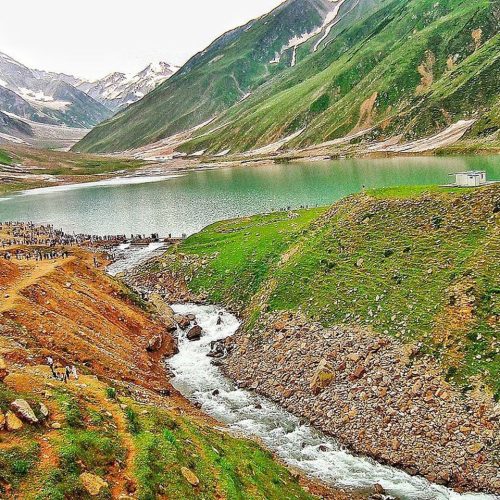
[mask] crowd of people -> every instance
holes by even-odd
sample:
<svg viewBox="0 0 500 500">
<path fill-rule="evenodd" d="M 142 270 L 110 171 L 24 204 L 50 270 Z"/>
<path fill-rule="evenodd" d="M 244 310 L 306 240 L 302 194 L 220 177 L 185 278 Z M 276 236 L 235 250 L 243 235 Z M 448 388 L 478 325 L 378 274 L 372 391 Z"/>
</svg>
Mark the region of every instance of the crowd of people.
<svg viewBox="0 0 500 500">
<path fill-rule="evenodd" d="M 92 246 L 104 243 L 119 244 L 127 241 L 126 235 L 109 235 L 101 236 L 86 234 L 70 234 L 66 233 L 60 229 L 55 229 L 53 225 L 38 225 L 31 222 L 0 222 L 0 233 L 5 233 L 7 237 L 3 237 L 0 241 L 0 248 L 19 245 L 39 245 L 48 247 L 65 246 Z"/>
<path fill-rule="evenodd" d="M 48 247 L 67 246 L 110 247 L 116 246 L 128 242 L 146 242 L 159 241 L 159 234 L 153 234 L 149 236 L 137 234 L 132 234 L 129 239 L 125 234 L 117 235 L 106 235 L 102 236 L 87 234 L 69 234 L 60 229 L 55 229 L 53 225 L 41 225 L 30 222 L 0 222 L 0 248 L 4 248 L 23 245 L 35 245 Z"/>
<path fill-rule="evenodd" d="M 69 256 L 69 252 L 65 250 L 57 251 L 53 250 L 47 251 L 35 250 L 31 251 L 16 249 L 18 250 L 12 251 L 13 252 L 8 251 L 2 254 L 3 258 L 6 260 L 33 260 L 37 261 L 52 260 L 58 259 L 60 258 L 65 259 Z"/>
<path fill-rule="evenodd" d="M 67 383 L 71 376 L 76 380 L 78 380 L 78 375 L 76 367 L 74 365 L 70 366 L 63 366 L 59 364 L 54 362 L 54 360 L 51 356 L 47 356 L 47 365 L 51 368 L 52 376 L 56 379 L 62 382 Z"/>
</svg>

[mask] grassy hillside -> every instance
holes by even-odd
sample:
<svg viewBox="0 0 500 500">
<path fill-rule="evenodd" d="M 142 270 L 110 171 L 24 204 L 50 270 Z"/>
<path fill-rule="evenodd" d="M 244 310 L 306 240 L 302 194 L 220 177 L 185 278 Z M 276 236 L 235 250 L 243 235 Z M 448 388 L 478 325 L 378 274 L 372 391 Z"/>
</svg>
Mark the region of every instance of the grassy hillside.
<svg viewBox="0 0 500 500">
<path fill-rule="evenodd" d="M 333 7 L 329 0 L 288 0 L 271 13 L 225 34 L 213 42 L 208 48 L 196 55 L 175 75 L 141 100 L 91 131 L 74 149 L 81 151 L 106 152 L 123 150 L 149 143 L 205 122 L 236 103 L 291 64 L 292 50 L 288 49 L 277 64 L 270 63 L 292 38 L 312 31 L 322 24 L 327 12 Z"/>
<path fill-rule="evenodd" d="M 80 377 L 79 383 L 71 382 L 67 385 L 54 382 L 47 367 L 30 367 L 10 374 L 3 385 L 0 381 L 0 411 L 7 411 L 12 401 L 23 397 L 36 410 L 41 402 L 50 410 L 48 425 L 24 425 L 23 429 L 13 432 L 0 431 L 0 492 L 3 498 L 47 499 L 54 500 L 69 498 L 87 499 L 92 497 L 84 487 L 81 474 L 86 473 L 105 482 L 95 499 L 117 498 L 121 494 L 128 494 L 143 500 L 161 497 L 176 498 L 272 498 L 309 499 L 316 498 L 303 490 L 296 479 L 267 452 L 251 441 L 236 438 L 215 428 L 201 417 L 179 413 L 168 409 L 159 401 L 149 404 L 139 404 L 130 396 L 89 376 Z M 188 469 L 201 481 L 198 487 L 192 487 L 182 473 L 182 468 Z"/>
<path fill-rule="evenodd" d="M 389 188 L 349 197 L 325 211 L 320 209 L 297 212 L 297 218 L 284 213 L 218 223 L 189 238 L 156 266 L 156 272 L 164 265 L 176 275 L 187 276 L 192 292 L 206 295 L 209 301 L 221 302 L 244 313 L 249 331 L 257 326 L 261 312 L 278 311 L 303 311 L 311 320 L 318 320 L 326 326 L 345 323 L 365 326 L 407 342 L 422 342 L 426 352 L 432 353 L 448 371 L 448 377 L 470 389 L 476 379 L 484 381 L 499 397 L 500 346 L 498 342 L 500 265 L 497 257 L 500 251 L 500 187 L 494 186 L 476 190 L 450 190 L 434 187 Z"/>
<path fill-rule="evenodd" d="M 379 140 L 402 133 L 406 139 L 426 136 L 443 129 L 460 119 L 481 118 L 473 130 L 473 136 L 489 135 L 499 129 L 498 113 L 491 111 L 498 108 L 499 98 L 496 76 L 500 70 L 499 6 L 490 0 L 471 2 L 463 0 L 446 0 L 437 4 L 430 0 L 394 0 L 375 12 L 369 12 L 363 19 L 335 31 L 325 49 L 310 56 L 247 100 L 233 107 L 214 122 L 197 133 L 199 137 L 185 144 L 182 149 L 189 152 L 206 148 L 213 153 L 230 148 L 234 152 L 248 150 L 268 144 L 298 131 L 304 131 L 286 147 L 301 147 L 342 137 L 350 133 L 374 127 L 367 137 Z"/>
<path fill-rule="evenodd" d="M 462 119 L 477 119 L 469 135 L 479 141 L 498 133 L 500 125 L 498 112 L 499 100 L 497 78 L 500 68 L 500 8 L 494 0 L 444 0 L 438 3 L 432 0 L 347 1 L 342 4 L 338 20 L 329 33 L 323 32 L 299 46 L 296 52 L 297 64 L 292 67 L 292 49 L 285 50 L 278 64 L 270 64 L 272 57 L 296 33 L 304 33 L 321 20 L 319 2 L 311 0 L 296 0 L 244 28 L 228 33 L 191 61 L 174 77 L 154 92 L 116 117 L 93 130 L 76 148 L 83 151 L 113 151 L 139 146 L 203 123 L 217 115 L 215 120 L 195 132 L 195 136 L 179 149 L 188 153 L 204 150 L 214 154 L 230 149 L 234 153 L 256 149 L 299 132 L 285 147 L 303 147 L 335 139 L 364 130 L 368 139 L 381 140 L 398 135 L 408 140 L 433 134 Z"/>
</svg>

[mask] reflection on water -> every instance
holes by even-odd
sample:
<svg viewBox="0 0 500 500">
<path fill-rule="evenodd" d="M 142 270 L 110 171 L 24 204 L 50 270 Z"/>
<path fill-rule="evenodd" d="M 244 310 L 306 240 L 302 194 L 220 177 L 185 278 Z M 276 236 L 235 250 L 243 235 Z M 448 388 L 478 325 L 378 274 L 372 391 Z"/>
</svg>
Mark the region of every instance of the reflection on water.
<svg viewBox="0 0 500 500">
<path fill-rule="evenodd" d="M 367 188 L 399 185 L 442 184 L 449 181 L 448 173 L 461 170 L 480 169 L 486 170 L 490 178 L 500 178 L 500 156 L 484 157 L 443 157 L 401 158 L 277 164 L 255 167 L 241 167 L 199 171 L 157 182 L 138 184 L 94 186 L 68 190 L 54 189 L 28 195 L 14 196 L 0 202 L 0 220 L 29 220 L 54 224 L 68 231 L 108 234 L 153 233 L 179 235 L 183 233 L 190 234 L 217 220 L 268 211 L 281 208 L 330 204 L 344 196 L 361 190 L 363 186 Z"/>
</svg>

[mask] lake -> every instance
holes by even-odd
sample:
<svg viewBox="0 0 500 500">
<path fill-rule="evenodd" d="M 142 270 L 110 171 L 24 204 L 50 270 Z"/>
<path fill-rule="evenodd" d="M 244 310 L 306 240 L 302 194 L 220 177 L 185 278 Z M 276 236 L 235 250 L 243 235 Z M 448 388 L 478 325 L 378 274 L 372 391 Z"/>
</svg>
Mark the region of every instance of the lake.
<svg viewBox="0 0 500 500">
<path fill-rule="evenodd" d="M 378 159 L 356 159 L 322 162 L 310 162 L 238 167 L 195 171 L 165 179 L 134 179 L 130 185 L 114 181 L 110 182 L 48 188 L 0 198 L 0 220 L 21 220 L 52 224 L 69 232 L 82 232 L 96 234 L 146 234 L 158 232 L 163 236 L 170 233 L 174 236 L 193 233 L 218 220 L 254 214 L 289 207 L 327 205 L 349 194 L 360 191 L 363 186 L 370 188 L 401 185 L 417 185 L 444 184 L 450 181 L 449 173 L 464 170 L 486 170 L 489 179 L 500 179 L 500 156 L 476 156 L 472 157 L 422 157 Z"/>
</svg>

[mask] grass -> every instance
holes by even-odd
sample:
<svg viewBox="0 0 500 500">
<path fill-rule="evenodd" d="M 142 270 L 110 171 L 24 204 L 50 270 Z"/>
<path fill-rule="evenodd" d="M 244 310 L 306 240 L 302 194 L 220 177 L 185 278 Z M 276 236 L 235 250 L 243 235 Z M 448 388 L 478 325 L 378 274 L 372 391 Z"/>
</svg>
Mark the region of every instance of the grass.
<svg viewBox="0 0 500 500">
<path fill-rule="evenodd" d="M 0 449 L 0 493 L 6 493 L 4 486 L 9 484 L 14 492 L 17 490 L 21 482 L 25 480 L 30 472 L 39 460 L 39 445 L 33 441 L 29 441 L 19 446 L 15 446 L 8 449 Z"/>
<path fill-rule="evenodd" d="M 238 310 L 246 316 L 245 326 L 250 332 L 262 314 L 271 311 L 300 311 L 325 325 L 352 323 L 372 328 L 377 332 L 396 337 L 405 342 L 421 342 L 425 351 L 436 357 L 446 370 L 452 368 L 450 377 L 466 389 L 479 379 L 498 397 L 500 393 L 498 327 L 498 297 L 500 240 L 498 233 L 499 188 L 494 186 L 477 190 L 422 186 L 380 189 L 349 197 L 337 203 L 327 212 L 323 209 L 301 211 L 298 218 L 290 219 L 283 213 L 224 222 L 210 226 L 181 244 L 173 255 L 164 257 L 163 263 L 178 273 L 187 275 L 191 291 L 205 294 L 210 302 L 220 302 Z"/>
<path fill-rule="evenodd" d="M 398 186 L 382 188 L 372 189 L 366 191 L 367 195 L 377 199 L 410 199 L 425 194 L 429 194 L 447 196 L 452 196 L 458 193 L 472 192 L 474 188 L 456 188 L 444 187 L 433 185 L 416 185 L 412 186 Z"/>
<path fill-rule="evenodd" d="M 0 149 L 0 166 L 1 164 L 6 165 L 12 165 L 13 163 L 13 159 L 12 157 L 7 151 Z"/>
<path fill-rule="evenodd" d="M 307 226 L 324 212 L 325 208 L 295 211 L 298 216 L 291 219 L 287 212 L 278 212 L 268 215 L 261 215 L 218 223 L 208 227 L 203 231 L 188 238 L 179 249 L 180 252 L 198 257 L 201 261 L 195 260 L 190 268 L 182 270 L 190 276 L 190 287 L 195 291 L 208 294 L 210 301 L 217 303 L 221 302 L 230 303 L 232 307 L 240 307 L 251 299 L 276 265 L 285 249 L 291 245 Z"/>
<path fill-rule="evenodd" d="M 9 447 L 9 436 L 0 432 L 0 496 L 6 493 L 5 486 L 10 484 L 12 492 L 17 492 L 22 482 L 26 480 L 31 471 L 35 468 L 40 459 L 40 448 L 36 438 L 43 432 L 38 426 L 33 426 L 25 425 L 22 430 L 16 432 L 17 440 Z M 0 382 L 0 411 L 5 414 L 9 409 L 10 403 L 16 399 L 26 399 L 30 405 L 38 416 L 40 416 L 38 409 L 38 399 L 31 394 L 15 391 Z"/>
<path fill-rule="evenodd" d="M 139 482 L 138 498 L 144 500 L 155 499 L 159 494 L 171 498 L 212 498 L 220 496 L 233 499 L 306 499 L 312 497 L 303 491 L 297 482 L 285 468 L 278 464 L 268 452 L 262 450 L 256 443 L 242 439 L 238 439 L 202 424 L 195 423 L 184 417 L 175 417 L 162 410 L 149 407 L 146 414 L 136 409 L 142 429 L 134 438 L 138 452 L 136 463 L 136 476 Z M 200 479 L 200 485 L 194 489 L 180 473 L 181 466 L 189 469 Z"/>
<path fill-rule="evenodd" d="M 47 499 L 56 500 L 70 498 L 90 498 L 79 478 L 80 474 L 85 471 L 105 478 L 111 468 L 116 462 L 123 463 L 125 456 L 120 436 L 112 422 L 112 417 L 93 408 L 96 403 L 87 397 L 76 395 L 58 388 L 55 392 L 55 398 L 59 407 L 65 418 L 65 424 L 55 443 L 58 457 L 58 466 L 47 471 L 41 479 L 43 487 L 37 496 L 37 500 Z M 109 490 L 104 488 L 97 498 L 109 498 Z"/>
</svg>

